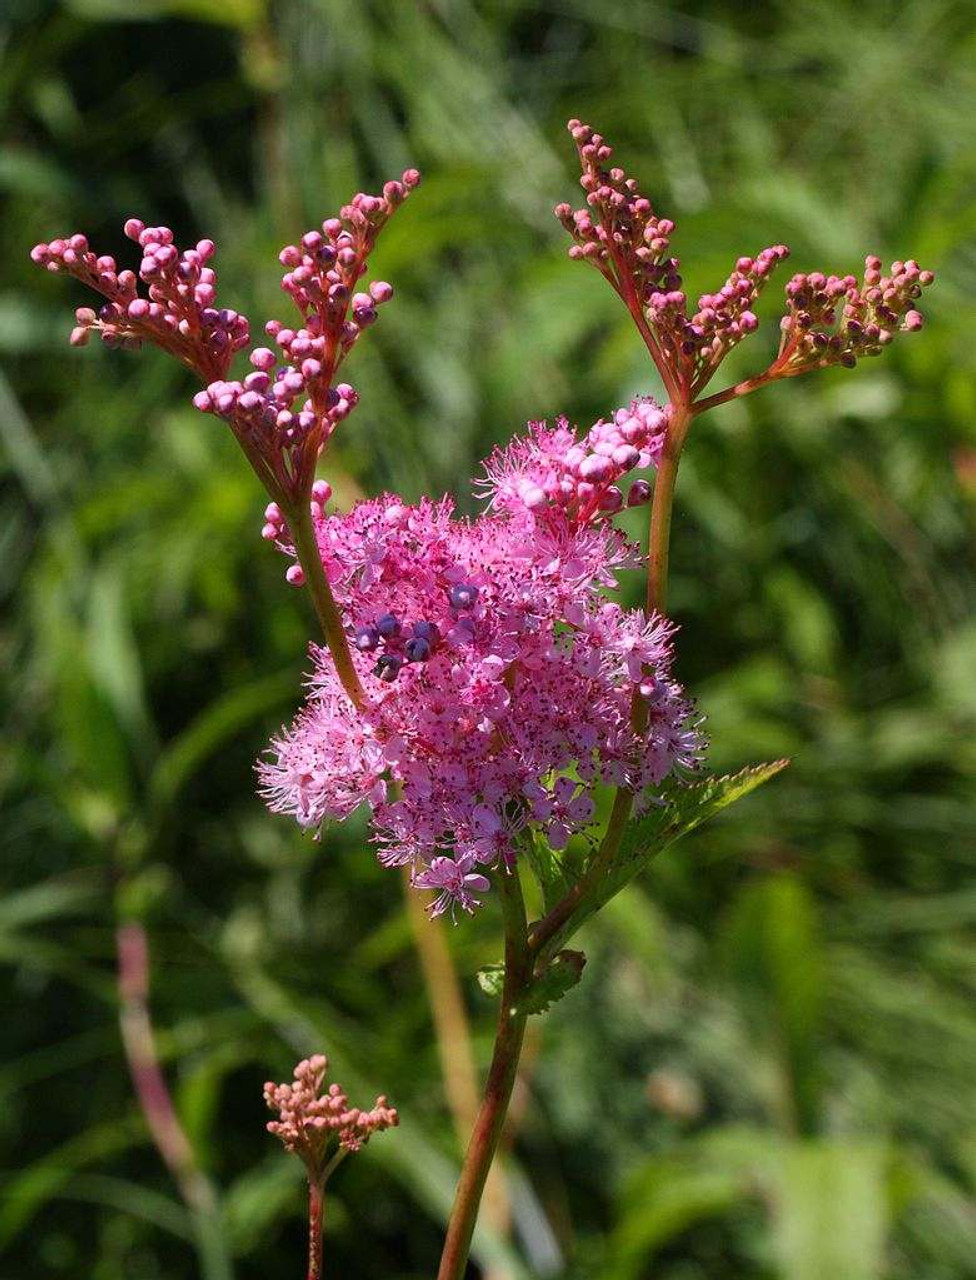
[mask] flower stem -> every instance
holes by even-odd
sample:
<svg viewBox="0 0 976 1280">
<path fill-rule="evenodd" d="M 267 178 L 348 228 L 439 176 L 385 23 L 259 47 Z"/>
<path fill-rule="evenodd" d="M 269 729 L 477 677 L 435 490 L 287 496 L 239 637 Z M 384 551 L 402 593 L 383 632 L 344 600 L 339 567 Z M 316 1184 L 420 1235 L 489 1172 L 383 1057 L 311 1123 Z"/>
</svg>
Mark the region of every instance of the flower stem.
<svg viewBox="0 0 976 1280">
<path fill-rule="evenodd" d="M 357 709 L 362 709 L 366 702 L 366 696 L 353 664 L 340 613 L 335 601 L 322 564 L 308 501 L 302 500 L 286 509 L 285 515 L 305 581 L 340 680 L 347 694 Z"/>
<path fill-rule="evenodd" d="M 323 1272 L 323 1235 L 324 1213 L 324 1184 L 322 1180 L 309 1179 L 308 1234 L 308 1269 L 307 1280 L 322 1280 Z"/>
<path fill-rule="evenodd" d="M 505 973 L 494 1050 L 483 1099 L 466 1153 L 436 1280 L 462 1280 L 464 1274 L 480 1203 L 490 1168 L 499 1143 L 516 1076 L 528 1016 L 520 1007 L 520 999 L 533 976 L 533 959 L 528 946 L 526 913 L 517 871 L 513 870 L 498 876 L 505 931 Z"/>
<path fill-rule="evenodd" d="M 688 406 L 672 403 L 668 430 L 655 482 L 650 521 L 648 557 L 648 575 L 646 599 L 646 610 L 649 615 L 655 611 L 666 613 L 669 558 L 670 531 L 674 491 L 680 459 L 691 419 L 691 411 Z"/>
<path fill-rule="evenodd" d="M 431 1010 L 446 1097 L 454 1123 L 459 1149 L 463 1150 L 476 1121 L 479 1105 L 479 1084 L 470 1028 L 461 986 L 441 918 L 430 918 L 425 910 L 422 895 L 411 885 L 409 868 L 404 868 L 403 882 L 405 903 Z M 508 1229 L 510 1216 L 508 1196 L 504 1180 L 498 1168 L 493 1168 L 489 1174 L 483 1199 L 485 1221 L 504 1237 Z M 493 1273 L 494 1280 L 502 1280 L 502 1273 Z"/>
</svg>

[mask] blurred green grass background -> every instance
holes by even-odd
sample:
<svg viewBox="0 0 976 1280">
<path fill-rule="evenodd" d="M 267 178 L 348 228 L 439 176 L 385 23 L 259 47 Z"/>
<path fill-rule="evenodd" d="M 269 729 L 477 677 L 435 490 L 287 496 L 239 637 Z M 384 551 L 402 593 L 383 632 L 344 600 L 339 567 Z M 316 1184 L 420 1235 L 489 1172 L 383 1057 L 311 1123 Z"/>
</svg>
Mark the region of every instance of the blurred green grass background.
<svg viewBox="0 0 976 1280">
<path fill-rule="evenodd" d="M 218 241 L 223 300 L 260 321 L 283 312 L 275 252 L 358 190 L 416 163 L 426 182 L 386 233 L 374 264 L 399 293 L 349 367 L 363 400 L 324 467 L 343 499 L 382 488 L 467 494 L 477 460 L 529 418 L 564 412 L 584 424 L 656 384 L 624 311 L 595 274 L 569 262 L 550 206 L 576 188 L 568 115 L 600 126 L 678 229 L 690 292 L 717 285 L 739 254 L 785 239 L 796 269 L 856 270 L 865 252 L 916 257 L 939 273 L 924 331 L 873 363 L 783 385 L 697 422 L 678 484 L 672 610 L 681 624 L 679 671 L 708 716 L 716 771 L 788 753 L 788 774 L 670 853 L 588 928 L 585 982 L 536 1032 L 509 1172 L 516 1223 L 500 1274 L 619 1280 L 967 1280 L 976 1259 L 976 917 L 974 525 L 976 486 L 976 7 L 971 0 L 689 0 L 679 7 L 636 0 L 428 0 L 7 0 L 0 11 L 0 549 L 4 731 L 0 745 L 0 959 L 4 1007 L 0 1097 L 0 1277 L 4 1280 L 226 1280 L 226 1268 L 194 1250 L 191 1225 L 139 1120 L 121 1055 L 114 1002 L 113 933 L 119 911 L 144 918 L 153 943 L 153 1008 L 181 1116 L 221 1197 L 222 1242 L 239 1280 L 303 1275 L 300 1177 L 264 1132 L 260 1084 L 324 1045 L 348 1088 L 389 1092 L 407 1123 L 342 1170 L 329 1213 L 332 1276 L 415 1280 L 432 1275 L 457 1164 L 428 1005 L 396 877 L 377 867 L 355 822 L 314 844 L 263 811 L 253 792 L 252 759 L 296 704 L 311 616 L 258 536 L 263 500 L 229 437 L 189 407 L 189 381 L 160 356 L 69 350 L 65 340 L 81 291 L 37 273 L 26 259 L 33 241 L 83 228 L 102 252 L 125 252 L 120 223 L 131 213 Z M 490 909 L 450 933 L 483 1062 L 493 1017 L 470 975 L 497 955 L 498 922 Z M 776 341 L 772 288 L 761 333 L 729 362 L 742 377 Z"/>
</svg>

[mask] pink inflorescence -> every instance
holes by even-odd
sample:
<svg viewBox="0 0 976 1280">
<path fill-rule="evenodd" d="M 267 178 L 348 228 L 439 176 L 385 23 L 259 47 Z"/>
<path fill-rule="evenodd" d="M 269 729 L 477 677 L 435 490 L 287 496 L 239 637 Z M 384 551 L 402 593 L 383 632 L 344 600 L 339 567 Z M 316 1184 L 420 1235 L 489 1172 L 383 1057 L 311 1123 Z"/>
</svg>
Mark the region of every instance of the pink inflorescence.
<svg viewBox="0 0 976 1280">
<path fill-rule="evenodd" d="M 482 486 L 490 494 L 496 510 L 521 508 L 537 512 L 553 504 L 563 509 L 570 520 L 580 523 L 618 511 L 625 505 L 642 505 L 650 497 L 650 486 L 641 478 L 631 483 L 626 499 L 619 483 L 631 470 L 657 465 L 667 433 L 668 414 L 649 398 L 640 398 L 615 413 L 609 421 L 599 420 L 581 440 L 563 417 L 552 429 L 544 423 L 530 423 L 528 436 L 497 450 L 486 463 L 487 479 Z"/>
<path fill-rule="evenodd" d="M 240 381 L 214 381 L 194 398 L 198 409 L 225 417 L 246 449 L 265 461 L 273 470 L 275 487 L 289 500 L 307 496 L 319 451 L 359 399 L 349 383 L 334 383 L 335 373 L 363 331 L 375 322 L 379 308 L 393 297 L 392 285 L 380 280 L 361 286 L 377 236 L 420 179 L 416 170 L 407 170 L 400 181 L 387 182 L 381 197 L 359 194 L 341 210 L 340 217 L 326 219 L 319 230 L 310 230 L 299 243 L 284 247 L 279 258 L 284 267 L 281 288 L 291 296 L 302 318 L 298 327 L 288 327 L 273 319 L 265 327 L 276 348 L 258 347 L 249 354 L 253 370 Z"/>
<path fill-rule="evenodd" d="M 788 310 L 781 323 L 783 335 L 781 359 L 790 373 L 833 362 L 852 368 L 859 357 L 877 355 L 892 342 L 897 332 L 915 332 L 923 326 L 923 318 L 915 305 L 923 290 L 934 282 L 934 272 L 920 269 L 914 260 L 892 263 L 890 275 L 883 275 L 881 259 L 873 255 L 866 258 L 863 282 L 852 275 L 841 277 L 816 272 L 795 275 L 786 287 Z"/>
<path fill-rule="evenodd" d="M 267 1106 L 279 1116 L 267 1124 L 268 1131 L 278 1137 L 289 1152 L 299 1155 L 307 1167 L 310 1180 L 319 1181 L 336 1155 L 341 1152 L 355 1153 L 377 1132 L 396 1126 L 399 1122 L 398 1111 L 388 1106 L 385 1096 L 378 1097 L 371 1109 L 365 1111 L 351 1106 L 340 1085 L 333 1082 L 323 1094 L 322 1089 L 328 1065 L 327 1056 L 319 1054 L 298 1063 L 294 1070 L 292 1083 L 267 1083 L 263 1086 Z"/>
<path fill-rule="evenodd" d="M 489 512 L 472 521 L 456 518 L 450 499 L 407 506 L 392 494 L 359 503 L 346 515 L 329 515 L 318 502 L 312 511 L 323 565 L 344 619 L 368 705 L 358 713 L 341 687 L 328 651 L 313 648 L 315 667 L 307 705 L 260 766 L 262 790 L 272 810 L 290 813 L 307 829 L 368 804 L 381 862 L 412 866 L 416 887 L 439 891 L 431 910 L 473 909 L 488 884 L 484 869 L 510 867 L 533 826 L 557 849 L 593 828 L 597 786 L 628 785 L 647 803 L 672 770 L 696 767 L 704 746 L 685 695 L 671 676 L 672 626 L 666 619 L 624 609 L 605 598 L 621 569 L 638 565 L 639 556 L 588 492 L 569 501 L 550 500 L 540 458 L 570 452 L 575 435 L 564 424 L 551 433 L 536 423 L 529 438 L 494 456 L 488 467 Z M 612 419 L 615 424 L 646 418 L 646 450 L 652 455 L 659 411 L 640 401 Z M 290 553 L 287 527 L 271 513 L 263 531 Z M 547 493 L 547 501 L 524 501 L 529 484 Z M 646 714 L 632 716 L 635 696 Z"/>
<path fill-rule="evenodd" d="M 380 196 L 359 193 L 335 216 L 281 251 L 282 287 L 292 298 L 301 317 L 295 328 L 272 319 L 265 328 L 275 347 L 257 347 L 249 355 L 252 371 L 241 380 L 229 379 L 231 360 L 250 340 L 247 318 L 234 311 L 215 307 L 214 242 L 202 239 L 195 248 L 179 252 L 169 227 L 149 227 L 134 217 L 125 223 L 125 234 L 139 244 L 143 254 L 138 276 L 130 270 L 119 271 L 113 257 L 95 255 L 81 234 L 35 246 L 30 257 L 39 265 L 74 276 L 107 299 L 99 311 L 79 308 L 70 341 L 82 346 L 96 330 L 107 344 L 129 347 L 151 341 L 189 366 L 206 385 L 193 399 L 197 408 L 225 418 L 271 496 L 281 504 L 307 501 L 319 453 L 339 423 L 357 403 L 356 391 L 347 383 L 334 381 L 339 367 L 363 331 L 377 319 L 378 309 L 393 296 L 393 287 L 381 279 L 362 284 L 378 234 L 421 179 L 413 168 L 399 180 L 386 183 Z M 139 279 L 147 286 L 148 298 L 138 294 Z"/>
<path fill-rule="evenodd" d="M 148 341 L 168 351 L 207 381 L 224 376 L 235 353 L 249 343 L 248 319 L 233 310 L 216 308 L 216 273 L 211 264 L 215 244 L 203 239 L 192 249 L 178 250 L 171 228 L 146 226 L 141 220 L 132 217 L 125 223 L 124 234 L 138 244 L 143 254 L 138 273 L 127 269 L 119 270 L 113 256 L 95 254 L 82 233 L 34 246 L 31 260 L 52 272 L 71 275 L 107 299 L 98 311 L 79 307 L 71 337 L 72 345 L 84 345 L 95 331 L 108 346 L 136 347 Z M 139 280 L 146 286 L 146 297 L 139 294 Z"/>
<path fill-rule="evenodd" d="M 755 305 L 773 270 L 790 255 L 783 244 L 765 248 L 754 257 L 740 257 L 726 282 L 714 293 L 700 296 L 693 310 L 683 290 L 679 259 L 670 254 L 675 222 L 656 214 L 650 201 L 622 168 L 610 166 L 612 151 L 603 136 L 575 118 L 568 126 L 579 151 L 586 205 L 576 210 L 563 202 L 554 211 L 573 239 L 569 256 L 593 263 L 628 305 L 672 393 L 693 398 L 703 389 L 729 351 L 759 326 Z M 788 314 L 782 322 L 783 338 L 772 376 L 787 376 L 832 364 L 852 365 L 859 356 L 877 354 L 898 332 L 921 328 L 922 317 L 913 304 L 935 277 L 912 262 L 893 264 L 890 276 L 882 276 L 880 259 L 871 257 L 861 286 L 853 276 L 796 275 L 787 287 Z"/>
</svg>

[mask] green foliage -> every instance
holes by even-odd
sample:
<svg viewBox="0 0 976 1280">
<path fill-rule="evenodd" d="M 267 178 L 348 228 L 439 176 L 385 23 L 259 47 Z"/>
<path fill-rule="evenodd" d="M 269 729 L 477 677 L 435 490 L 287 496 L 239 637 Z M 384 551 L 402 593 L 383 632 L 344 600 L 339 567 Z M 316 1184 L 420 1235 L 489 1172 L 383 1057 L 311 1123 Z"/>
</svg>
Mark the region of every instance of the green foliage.
<svg viewBox="0 0 976 1280">
<path fill-rule="evenodd" d="M 566 924 L 554 937 L 559 941 L 567 941 L 588 920 L 648 866 L 651 861 L 677 841 L 703 824 L 711 817 L 751 792 L 785 768 L 789 761 L 780 760 L 772 763 L 750 766 L 733 775 L 710 777 L 690 785 L 673 781 L 664 788 L 662 803 L 629 824 L 618 851 L 607 871 L 592 884 Z M 569 880 L 561 868 L 554 870 L 559 859 L 553 854 L 546 863 L 538 857 L 532 862 L 541 882 L 547 906 L 559 895 L 554 891 Z"/>
<path fill-rule="evenodd" d="M 523 997 L 523 1006 L 530 1015 L 546 1013 L 580 982 L 586 962 L 586 956 L 580 951 L 564 950 L 557 954 L 542 972 L 537 975 Z"/>
<path fill-rule="evenodd" d="M 563 950 L 553 957 L 544 970 L 537 974 L 520 1002 L 520 1008 L 529 1015 L 546 1013 L 580 982 L 586 962 L 586 956 L 580 951 Z M 496 999 L 501 996 L 504 984 L 505 968 L 503 962 L 481 967 L 477 974 L 478 984 L 484 994 Z"/>
<path fill-rule="evenodd" d="M 263 501 L 230 440 L 187 405 L 192 387 L 160 357 L 67 348 L 71 308 L 88 300 L 27 263 L 32 241 L 77 228 L 121 256 L 120 222 L 131 213 L 218 240 L 222 296 L 259 319 L 282 307 L 274 253 L 355 190 L 416 162 L 426 179 L 375 260 L 398 296 L 349 368 L 363 400 L 324 467 L 344 503 L 365 489 L 467 493 L 476 460 L 528 418 L 564 412 L 585 423 L 655 385 L 625 314 L 595 274 L 571 263 L 548 209 L 577 182 L 563 120 L 582 113 L 603 127 L 664 212 L 674 216 L 689 294 L 716 287 L 739 254 L 787 239 L 796 269 L 856 269 L 863 252 L 916 256 L 939 273 L 925 331 L 855 371 L 796 381 L 696 420 L 677 485 L 671 601 L 680 629 L 678 671 L 706 714 L 716 775 L 789 755 L 792 768 L 648 865 L 635 843 L 627 886 L 586 924 L 586 977 L 545 1019 L 508 1165 L 518 1226 L 511 1241 L 482 1232 L 477 1257 L 529 1275 L 582 1278 L 968 1280 L 976 1250 L 976 1055 L 974 927 L 976 392 L 975 8 L 971 0 L 806 0 L 788 5 L 581 3 L 250 3 L 12 0 L 0 7 L 0 574 L 3 736 L 0 740 L 0 969 L 5 998 L 0 1124 L 2 1271 L 21 1280 L 185 1280 L 202 1274 L 192 1226 L 139 1120 L 118 1042 L 112 956 L 117 913 L 140 915 L 150 933 L 160 1053 L 206 1172 L 221 1192 L 223 1235 L 238 1280 L 302 1275 L 301 1189 L 264 1134 L 260 1084 L 324 1045 L 350 1092 L 389 1092 L 406 1123 L 344 1167 L 328 1213 L 332 1274 L 410 1280 L 431 1275 L 458 1160 L 423 983 L 395 876 L 377 867 L 355 820 L 314 843 L 265 813 L 253 794 L 251 762 L 298 701 L 311 620 L 258 535 Z M 461 975 L 498 956 L 498 916 L 491 907 L 448 933 Z M 752 374 L 776 340 L 775 282 L 756 338 L 733 353 L 731 377 Z M 475 1049 L 484 1062 L 493 1011 L 473 998 Z"/>
</svg>

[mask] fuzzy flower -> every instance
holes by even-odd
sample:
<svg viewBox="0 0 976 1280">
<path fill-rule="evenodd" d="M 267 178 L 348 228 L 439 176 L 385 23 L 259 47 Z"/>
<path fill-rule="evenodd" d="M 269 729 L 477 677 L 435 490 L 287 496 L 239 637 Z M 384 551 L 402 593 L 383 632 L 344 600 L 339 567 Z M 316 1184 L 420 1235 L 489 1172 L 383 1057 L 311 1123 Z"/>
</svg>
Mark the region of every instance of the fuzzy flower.
<svg viewBox="0 0 976 1280">
<path fill-rule="evenodd" d="M 345 624 L 368 705 L 359 713 L 344 694 L 328 651 L 314 647 L 310 695 L 294 724 L 277 738 L 259 768 L 262 791 L 272 810 L 291 814 L 308 829 L 368 805 L 381 862 L 412 867 L 416 887 L 439 891 L 432 910 L 473 910 L 488 885 L 483 869 L 511 867 L 527 829 L 536 825 L 557 848 L 594 831 L 595 789 L 605 785 L 628 785 L 648 804 L 668 774 L 697 767 L 704 745 L 689 704 L 671 674 L 673 627 L 663 618 L 623 609 L 605 597 L 622 569 L 639 565 L 641 557 L 609 520 L 579 502 L 527 504 L 518 500 L 520 467 L 538 477 L 538 456 L 558 434 L 560 455 L 572 448 L 573 433 L 563 424 L 551 432 L 539 425 L 488 466 L 492 510 L 472 521 L 458 519 L 448 498 L 408 506 L 392 494 L 359 503 L 347 514 L 327 514 L 319 503 L 312 510 L 321 559 Z M 284 524 L 268 520 L 276 542 L 291 555 Z M 635 696 L 647 710 L 636 729 L 631 714 Z M 645 411 L 626 410 L 624 423 Z M 651 432 L 640 447 L 651 451 Z"/>
<path fill-rule="evenodd" d="M 294 1070 L 292 1082 L 279 1084 L 269 1082 L 264 1085 L 264 1096 L 268 1107 L 279 1116 L 267 1124 L 268 1131 L 280 1139 L 286 1150 L 299 1156 L 305 1164 L 310 1183 L 320 1184 L 343 1155 L 358 1151 L 374 1133 L 397 1126 L 399 1122 L 398 1111 L 388 1106 L 385 1096 L 378 1097 L 371 1109 L 365 1111 L 351 1106 L 340 1085 L 333 1082 L 323 1094 L 322 1089 L 328 1065 L 326 1056 L 319 1054 L 298 1063 Z"/>
<path fill-rule="evenodd" d="M 625 499 L 619 483 L 629 472 L 657 465 L 666 436 L 668 416 L 650 397 L 634 399 L 628 407 L 616 410 L 609 421 L 598 420 L 581 440 L 565 418 L 558 419 L 554 429 L 543 422 L 529 423 L 529 434 L 496 451 L 485 464 L 486 478 L 480 482 L 479 491 L 488 496 L 494 509 L 540 511 L 551 505 L 559 506 L 571 523 L 583 524 L 619 510 L 625 505 L 642 505 L 651 494 L 647 482 L 635 481 Z"/>
<path fill-rule="evenodd" d="M 471 914 L 478 904 L 475 894 L 486 892 L 491 884 L 485 875 L 471 869 L 475 866 L 474 856 L 467 854 L 457 859 L 441 856 L 435 857 L 427 868 L 414 877 L 415 888 L 441 891 L 430 907 L 431 914 L 435 916 L 457 906 Z"/>
</svg>

